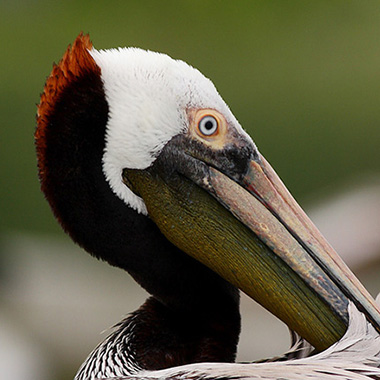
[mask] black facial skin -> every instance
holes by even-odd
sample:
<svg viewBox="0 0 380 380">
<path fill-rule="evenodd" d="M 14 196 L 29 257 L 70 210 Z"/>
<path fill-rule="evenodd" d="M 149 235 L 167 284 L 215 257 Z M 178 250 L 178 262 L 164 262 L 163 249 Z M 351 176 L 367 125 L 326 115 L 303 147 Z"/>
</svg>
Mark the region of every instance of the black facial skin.
<svg viewBox="0 0 380 380">
<path fill-rule="evenodd" d="M 256 149 L 252 143 L 240 136 L 236 136 L 234 140 L 234 144 L 230 143 L 226 145 L 223 149 L 215 150 L 211 148 L 199 141 L 189 137 L 186 135 L 182 134 L 174 137 L 168 142 L 152 166 L 159 166 L 161 171 L 168 176 L 175 171 L 189 178 L 194 181 L 201 180 L 208 178 L 209 166 L 213 167 L 226 175 L 239 184 L 248 170 L 249 162 L 253 160 L 260 160 Z"/>
</svg>

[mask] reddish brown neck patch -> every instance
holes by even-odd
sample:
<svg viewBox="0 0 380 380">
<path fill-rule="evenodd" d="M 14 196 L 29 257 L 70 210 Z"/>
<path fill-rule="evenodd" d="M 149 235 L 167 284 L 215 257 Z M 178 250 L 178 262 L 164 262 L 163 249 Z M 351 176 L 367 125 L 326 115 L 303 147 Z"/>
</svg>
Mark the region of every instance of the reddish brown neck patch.
<svg viewBox="0 0 380 380">
<path fill-rule="evenodd" d="M 45 153 L 46 147 L 46 133 L 49 123 L 50 117 L 54 111 L 55 106 L 65 88 L 83 74 L 90 72 L 97 73 L 100 77 L 100 69 L 96 64 L 88 51 L 93 48 L 89 35 L 84 35 L 80 33 L 72 45 L 69 45 L 63 57 L 58 64 L 53 64 L 53 69 L 50 75 L 47 79 L 38 107 L 37 114 L 37 126 L 35 134 L 35 138 L 37 153 L 39 173 L 40 179 L 44 178 L 46 171 Z"/>
</svg>

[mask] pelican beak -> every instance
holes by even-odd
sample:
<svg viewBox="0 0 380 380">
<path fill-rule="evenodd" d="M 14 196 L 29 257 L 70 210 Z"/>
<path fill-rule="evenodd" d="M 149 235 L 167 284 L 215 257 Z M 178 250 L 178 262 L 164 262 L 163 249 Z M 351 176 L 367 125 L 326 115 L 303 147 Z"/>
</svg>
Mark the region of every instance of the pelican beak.
<svg viewBox="0 0 380 380">
<path fill-rule="evenodd" d="M 349 301 L 353 301 L 375 327 L 380 332 L 380 312 L 372 298 L 298 205 L 264 157 L 260 155 L 247 160 L 239 175 L 235 175 L 236 165 L 228 165 L 222 160 L 205 158 L 206 154 L 193 149 L 193 153 L 177 156 L 171 150 L 147 170 L 124 170 L 124 179 L 134 192 L 143 198 L 150 216 L 169 240 L 183 251 L 197 259 L 250 296 L 306 339 L 318 350 L 323 350 L 338 340 L 345 332 L 348 322 L 347 308 Z M 174 166 L 167 163 L 175 161 Z M 236 147 L 238 153 L 242 148 Z"/>
<path fill-rule="evenodd" d="M 234 187 L 228 178 L 213 168 L 210 168 L 209 191 L 215 195 L 234 216 L 246 226 L 268 247 L 301 278 L 313 294 L 313 305 L 307 305 L 310 300 L 303 299 L 299 310 L 296 301 L 296 297 L 287 295 L 280 300 L 281 306 L 279 317 L 285 321 L 284 313 L 291 315 L 288 325 L 293 328 L 320 350 L 329 345 L 328 340 L 324 337 L 316 338 L 319 333 L 325 334 L 324 331 L 331 322 L 329 309 L 324 316 L 325 310 L 314 310 L 317 303 L 314 299 L 314 294 L 326 304 L 339 320 L 334 328 L 331 323 L 331 329 L 340 336 L 346 329 L 347 323 L 347 303 L 349 299 L 363 312 L 379 332 L 380 324 L 380 310 L 371 296 L 330 245 L 294 199 L 273 169 L 261 154 L 258 160 L 251 161 L 247 172 L 241 181 L 242 186 L 246 191 Z M 344 322 L 344 331 L 337 326 Z M 291 287 L 292 291 L 298 293 L 298 289 Z M 310 318 L 315 313 L 315 321 Z M 300 326 L 302 318 L 305 326 Z M 251 295 L 250 289 L 247 289 L 247 294 Z"/>
</svg>

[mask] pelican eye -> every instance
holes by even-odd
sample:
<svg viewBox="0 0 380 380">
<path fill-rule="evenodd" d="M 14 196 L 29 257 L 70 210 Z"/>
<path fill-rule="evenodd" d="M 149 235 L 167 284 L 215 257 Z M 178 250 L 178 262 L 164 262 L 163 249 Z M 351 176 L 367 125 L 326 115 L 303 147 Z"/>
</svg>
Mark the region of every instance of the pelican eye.
<svg viewBox="0 0 380 380">
<path fill-rule="evenodd" d="M 198 128 L 201 134 L 205 136 L 210 136 L 215 134 L 218 130 L 219 125 L 217 120 L 214 116 L 208 115 L 206 116 L 205 116 L 200 120 L 198 124 Z"/>
</svg>

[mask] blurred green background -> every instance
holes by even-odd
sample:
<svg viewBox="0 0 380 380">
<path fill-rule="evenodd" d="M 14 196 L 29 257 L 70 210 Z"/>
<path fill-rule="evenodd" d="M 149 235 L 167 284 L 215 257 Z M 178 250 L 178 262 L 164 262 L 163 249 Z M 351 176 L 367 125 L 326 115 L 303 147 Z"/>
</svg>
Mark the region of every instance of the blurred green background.
<svg viewBox="0 0 380 380">
<path fill-rule="evenodd" d="M 240 122 L 249 132 L 296 197 L 301 200 L 307 194 L 365 172 L 380 171 L 380 3 L 376 1 L 209 1 L 41 1 L 1 0 L 0 31 L 2 51 L 0 63 L 1 165 L 2 180 L 1 193 L 1 228 L 7 230 L 60 233 L 39 190 L 33 141 L 36 107 L 46 77 L 51 71 L 52 63 L 58 61 L 67 47 L 81 31 L 89 33 L 96 48 L 135 46 L 163 52 L 186 61 L 212 79 Z"/>
<path fill-rule="evenodd" d="M 0 200 L 0 243 L 10 237 L 53 235 L 65 239 L 39 189 L 33 138 L 35 126 L 36 105 L 53 62 L 58 62 L 67 47 L 81 31 L 89 33 L 96 49 L 131 45 L 162 52 L 190 63 L 212 80 L 242 125 L 251 135 L 261 151 L 271 163 L 300 203 L 317 194 L 324 194 L 353 181 L 380 173 L 380 2 L 363 0 L 289 1 L 201 1 L 66 1 L 0 0 L 0 34 L 1 48 L 0 71 L 0 161 L 1 175 Z M 10 253 L 6 248 L 0 250 L 5 273 Z M 56 378 L 63 378 L 60 372 Z"/>
</svg>

